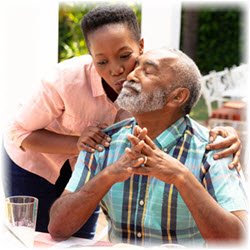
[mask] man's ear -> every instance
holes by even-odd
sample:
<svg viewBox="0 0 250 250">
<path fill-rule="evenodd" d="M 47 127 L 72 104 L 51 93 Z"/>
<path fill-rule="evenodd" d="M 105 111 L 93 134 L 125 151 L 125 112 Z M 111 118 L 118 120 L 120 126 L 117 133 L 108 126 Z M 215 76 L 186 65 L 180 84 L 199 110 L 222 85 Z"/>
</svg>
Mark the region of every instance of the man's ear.
<svg viewBox="0 0 250 250">
<path fill-rule="evenodd" d="M 140 55 L 142 55 L 144 50 L 144 40 L 142 37 L 139 42 L 139 51 Z"/>
<path fill-rule="evenodd" d="M 185 88 L 178 88 L 171 92 L 170 96 L 169 101 L 168 103 L 173 107 L 182 107 L 187 101 L 189 99 L 190 93 L 189 89 Z"/>
</svg>

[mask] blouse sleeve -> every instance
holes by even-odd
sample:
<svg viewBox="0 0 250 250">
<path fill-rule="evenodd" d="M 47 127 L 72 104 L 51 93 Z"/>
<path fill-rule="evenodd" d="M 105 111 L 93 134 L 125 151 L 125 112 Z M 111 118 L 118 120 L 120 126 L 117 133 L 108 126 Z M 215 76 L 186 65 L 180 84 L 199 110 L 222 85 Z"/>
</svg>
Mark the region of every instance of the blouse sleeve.
<svg viewBox="0 0 250 250">
<path fill-rule="evenodd" d="M 64 110 L 64 103 L 59 91 L 58 86 L 58 80 L 60 83 L 60 79 L 56 78 L 58 79 L 43 80 L 41 84 L 38 89 L 34 93 L 20 108 L 15 116 L 14 121 L 10 125 L 8 129 L 7 135 L 19 148 L 21 145 L 23 140 L 33 131 L 47 127 L 51 122 L 62 114 Z"/>
</svg>

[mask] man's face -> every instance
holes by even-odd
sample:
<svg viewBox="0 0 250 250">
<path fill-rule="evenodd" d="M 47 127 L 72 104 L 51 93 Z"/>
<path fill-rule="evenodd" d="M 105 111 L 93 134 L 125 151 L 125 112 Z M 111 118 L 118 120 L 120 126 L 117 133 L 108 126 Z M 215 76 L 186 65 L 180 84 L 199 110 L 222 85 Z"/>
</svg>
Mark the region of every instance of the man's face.
<svg viewBox="0 0 250 250">
<path fill-rule="evenodd" d="M 173 89 L 174 74 L 172 68 L 177 59 L 175 55 L 169 52 L 167 53 L 159 50 L 147 52 L 143 55 L 138 57 L 136 66 L 134 70 L 127 77 L 128 81 L 124 83 L 123 88 L 117 99 L 118 104 L 120 107 L 133 113 L 143 113 L 161 109 L 166 105 L 169 95 Z"/>
</svg>

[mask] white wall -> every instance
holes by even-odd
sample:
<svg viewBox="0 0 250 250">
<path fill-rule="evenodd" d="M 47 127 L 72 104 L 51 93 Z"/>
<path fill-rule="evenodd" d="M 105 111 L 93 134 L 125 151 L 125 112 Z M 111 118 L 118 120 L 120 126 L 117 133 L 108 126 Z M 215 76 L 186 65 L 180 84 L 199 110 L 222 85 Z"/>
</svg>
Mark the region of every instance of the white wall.
<svg viewBox="0 0 250 250">
<path fill-rule="evenodd" d="M 170 0 L 166 1 L 155 0 L 147 1 L 143 0 L 142 3 L 142 36 L 144 39 L 145 47 L 145 51 L 151 49 L 157 48 L 165 46 L 166 47 L 170 47 L 179 48 L 180 35 L 181 13 L 181 0 L 174 1 Z"/>
<path fill-rule="evenodd" d="M 0 142 L 2 147 L 2 133 L 8 121 L 12 116 L 20 100 L 26 96 L 38 82 L 42 73 L 57 62 L 58 32 L 58 5 L 57 1 L 51 0 L 8 0 L 0 2 L 0 89 Z M 3 210 L 3 191 L 0 179 L 0 216 L 2 216 Z M 0 152 L 0 169 L 3 163 L 1 159 L 2 156 Z M 0 170 L 0 178 L 1 176 L 1 168 Z"/>
<path fill-rule="evenodd" d="M 1 66 L 1 101 L 2 111 L 5 116 L 10 116 L 14 111 L 19 100 L 27 94 L 39 80 L 42 73 L 57 62 L 58 30 L 58 5 L 57 1 L 45 0 L 28 0 L 16 1 L 10 0 L 0 4 L 1 11 L 0 30 L 0 50 L 1 54 L 0 58 Z"/>
</svg>

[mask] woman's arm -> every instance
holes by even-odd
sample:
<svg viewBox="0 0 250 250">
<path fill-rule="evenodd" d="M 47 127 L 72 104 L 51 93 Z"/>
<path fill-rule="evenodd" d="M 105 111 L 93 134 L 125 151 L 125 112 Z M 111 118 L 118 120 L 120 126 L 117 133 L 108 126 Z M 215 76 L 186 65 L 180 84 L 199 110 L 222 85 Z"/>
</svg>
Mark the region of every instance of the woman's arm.
<svg viewBox="0 0 250 250">
<path fill-rule="evenodd" d="M 54 132 L 49 131 L 45 129 L 42 129 L 31 132 L 22 142 L 21 147 L 24 151 L 28 149 L 33 151 L 38 152 L 53 154 L 73 154 L 78 155 L 79 151 L 77 147 L 78 136 L 74 136 L 58 134 Z"/>
</svg>

